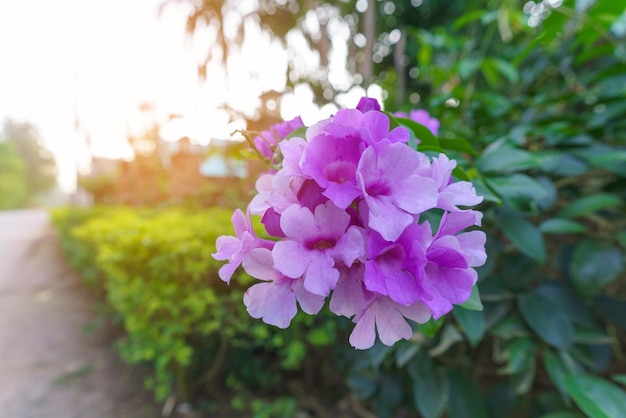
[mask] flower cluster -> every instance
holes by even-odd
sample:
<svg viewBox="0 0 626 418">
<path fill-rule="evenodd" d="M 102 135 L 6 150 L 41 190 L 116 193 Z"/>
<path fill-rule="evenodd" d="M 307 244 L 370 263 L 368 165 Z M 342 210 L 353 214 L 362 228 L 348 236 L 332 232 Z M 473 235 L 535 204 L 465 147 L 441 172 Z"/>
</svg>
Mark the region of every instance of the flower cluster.
<svg viewBox="0 0 626 418">
<path fill-rule="evenodd" d="M 237 209 L 232 219 L 236 235 L 218 238 L 215 259 L 228 261 L 219 271 L 221 279 L 228 283 L 234 271 L 241 265 L 247 273 L 262 282 L 252 286 L 243 297 L 250 316 L 285 329 L 297 312 L 297 304 L 307 314 L 317 314 L 330 297 L 329 308 L 333 313 L 353 318 L 355 325 L 349 340 L 356 349 L 367 349 L 375 343 L 376 331 L 383 344 L 390 345 L 413 334 L 407 319 L 423 324 L 432 317 L 437 319 L 468 299 L 477 278 L 474 268 L 485 263 L 485 234 L 479 230 L 463 231 L 467 228 L 480 225 L 482 213 L 464 208 L 482 202 L 470 182 L 453 182 L 452 171 L 457 164 L 442 154 L 433 159 L 408 147 L 410 132 L 401 126 L 391 129 L 389 118 L 374 99 L 363 98 L 356 109 L 341 109 L 333 116 L 307 128 L 305 137 L 296 137 L 275 142 L 261 152 L 282 163 L 277 171 L 261 175 L 256 184 L 258 193 L 249 204 L 246 214 Z M 268 238 L 258 237 L 251 225 L 251 215 L 260 216 Z M 281 136 L 301 125 L 299 119 L 282 126 Z M 425 217 L 430 214 L 440 220 L 435 229 Z M 438 129 L 438 120 L 429 118 L 431 129 Z"/>
</svg>

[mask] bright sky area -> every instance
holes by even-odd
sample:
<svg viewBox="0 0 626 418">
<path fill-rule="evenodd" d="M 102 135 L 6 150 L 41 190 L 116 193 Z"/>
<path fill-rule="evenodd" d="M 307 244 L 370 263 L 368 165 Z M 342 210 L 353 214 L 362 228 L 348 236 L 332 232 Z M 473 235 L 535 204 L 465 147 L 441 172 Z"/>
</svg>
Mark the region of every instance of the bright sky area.
<svg viewBox="0 0 626 418">
<path fill-rule="evenodd" d="M 185 33 L 186 9 L 170 6 L 159 16 L 158 7 L 162 0 L 61 0 L 53 2 L 46 0 L 0 0 L 0 121 L 8 117 L 33 124 L 37 127 L 45 145 L 54 152 L 60 169 L 59 182 L 62 190 L 71 191 L 75 187 L 77 165 L 83 169 L 88 168 L 89 154 L 111 157 L 131 157 L 126 138 L 128 132 L 138 133 L 154 121 L 165 121 L 170 114 L 184 115 L 183 120 L 161 131 L 165 139 L 174 140 L 184 135 L 205 143 L 212 138 L 228 138 L 234 129 L 244 127 L 241 121 L 230 122 L 227 114 L 218 107 L 226 101 L 239 108 L 253 110 L 262 91 L 271 89 L 282 90 L 285 82 L 284 65 L 287 55 L 280 47 L 259 34 L 254 42 L 244 46 L 243 58 L 231 62 L 228 68 L 229 78 L 240 82 L 227 84 L 224 69 L 216 63 L 209 70 L 207 83 L 199 84 L 195 64 L 204 57 L 207 45 L 190 39 Z M 304 90 L 284 99 L 282 116 L 290 119 L 300 114 L 308 125 L 333 112 L 334 108 L 318 109 L 312 102 L 312 95 Z M 151 103 L 155 108 L 148 115 L 138 110 L 141 103 Z M 251 65 L 258 74 L 253 80 L 247 73 Z M 90 149 L 85 145 L 87 136 L 92 144 Z"/>
</svg>

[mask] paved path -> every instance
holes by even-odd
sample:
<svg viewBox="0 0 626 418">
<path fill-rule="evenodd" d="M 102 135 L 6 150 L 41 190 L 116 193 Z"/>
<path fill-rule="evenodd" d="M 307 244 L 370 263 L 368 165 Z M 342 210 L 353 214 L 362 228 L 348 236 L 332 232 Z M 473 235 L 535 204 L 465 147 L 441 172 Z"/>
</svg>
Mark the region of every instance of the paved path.
<svg viewBox="0 0 626 418">
<path fill-rule="evenodd" d="M 56 238 L 44 210 L 0 211 L 0 418 L 156 418 L 160 416 L 157 407 L 151 403 L 151 397 L 141 390 L 141 379 L 137 374 L 137 370 L 123 365 L 111 347 L 104 329 L 89 334 L 83 329 L 96 320 L 90 309 L 91 303 L 84 287 L 63 260 Z"/>
</svg>

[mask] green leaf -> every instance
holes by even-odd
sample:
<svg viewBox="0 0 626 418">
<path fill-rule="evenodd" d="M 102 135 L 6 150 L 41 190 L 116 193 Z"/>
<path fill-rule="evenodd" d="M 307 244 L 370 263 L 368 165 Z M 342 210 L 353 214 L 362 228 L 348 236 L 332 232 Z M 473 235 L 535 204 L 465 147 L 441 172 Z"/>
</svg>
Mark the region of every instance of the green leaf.
<svg viewBox="0 0 626 418">
<path fill-rule="evenodd" d="M 457 137 L 455 138 L 439 138 L 439 143 L 442 149 L 447 150 L 463 152 L 468 154 L 472 156 L 477 156 L 478 153 L 474 146 L 467 140 L 463 138 Z"/>
<path fill-rule="evenodd" d="M 524 150 L 519 149 L 509 145 L 503 145 L 496 148 L 488 148 L 476 161 L 476 166 L 482 173 L 493 172 L 513 172 L 535 167 L 536 163 L 534 162 L 532 154 Z"/>
<path fill-rule="evenodd" d="M 436 346 L 429 350 L 428 354 L 432 357 L 438 356 L 444 353 L 452 346 L 458 342 L 463 340 L 462 336 L 452 324 L 448 323 L 444 327 L 441 333 L 440 340 Z"/>
<path fill-rule="evenodd" d="M 564 383 L 567 376 L 582 374 L 582 368 L 566 352 L 556 353 L 550 350 L 546 349 L 543 354 L 544 362 L 544 366 L 548 375 L 553 383 L 564 399 L 570 405 Z"/>
<path fill-rule="evenodd" d="M 569 268 L 570 277 L 574 286 L 579 293 L 584 296 L 592 296 L 596 295 L 602 291 L 604 287 L 616 279 L 621 274 L 624 269 L 624 257 L 619 248 L 612 246 L 600 241 L 588 239 L 576 246 L 572 258 Z"/>
<path fill-rule="evenodd" d="M 517 68 L 512 64 L 508 62 L 501 59 L 492 58 L 494 66 L 509 82 L 513 83 L 517 83 L 519 80 L 519 74 Z"/>
<path fill-rule="evenodd" d="M 510 375 L 520 373 L 529 368 L 535 360 L 537 345 L 532 338 L 524 337 L 526 338 L 520 338 L 513 341 L 509 344 L 504 353 L 507 363 L 503 368 L 499 369 L 499 373 Z"/>
<path fill-rule="evenodd" d="M 471 346 L 475 347 L 481 340 L 486 330 L 484 315 L 483 311 L 473 311 L 455 307 L 453 311 L 453 314 L 457 322 L 460 326 L 467 338 Z"/>
<path fill-rule="evenodd" d="M 622 300 L 617 299 L 601 294 L 594 300 L 594 308 L 605 320 L 612 323 L 624 331 L 626 331 L 626 302 Z"/>
<path fill-rule="evenodd" d="M 626 386 L 626 374 L 613 374 L 615 375 L 611 375 L 611 379 L 621 384 Z"/>
<path fill-rule="evenodd" d="M 483 305 L 481 301 L 480 296 L 479 290 L 477 285 L 473 285 L 472 292 L 469 299 L 465 302 L 459 305 L 461 307 L 469 310 L 478 311 L 483 311 Z"/>
<path fill-rule="evenodd" d="M 425 418 L 436 418 L 440 417 L 444 410 L 448 400 L 447 382 L 446 377 L 441 368 L 436 367 L 433 361 L 424 353 L 420 353 L 407 365 L 407 370 L 413 381 L 412 390 L 414 403 L 420 414 Z"/>
<path fill-rule="evenodd" d="M 517 299 L 517 305 L 523 318 L 530 328 L 543 340 L 547 343 L 556 348 L 565 350 L 571 346 L 574 340 L 575 332 L 573 325 L 569 317 L 557 307 L 552 304 L 550 300 L 535 294 L 530 293 L 519 295 Z"/>
<path fill-rule="evenodd" d="M 443 325 L 445 321 L 444 317 L 435 320 L 432 318 L 424 324 L 418 324 L 418 331 L 422 334 L 429 338 L 433 338 L 439 330 Z"/>
<path fill-rule="evenodd" d="M 497 325 L 491 330 L 491 334 L 492 334 L 506 340 L 518 337 L 523 337 L 529 335 L 529 332 L 522 321 L 517 317 L 513 317 L 509 316 Z"/>
<path fill-rule="evenodd" d="M 545 186 L 536 180 L 526 175 L 517 173 L 509 176 L 489 177 L 484 179 L 486 184 L 492 189 L 502 198 L 504 202 L 516 209 L 523 211 L 528 210 L 537 206 L 539 202 L 549 196 L 548 191 Z"/>
<path fill-rule="evenodd" d="M 569 219 L 557 218 L 551 218 L 543 221 L 539 227 L 539 230 L 544 233 L 551 234 L 563 234 L 586 233 L 588 229 L 582 224 L 578 222 Z"/>
<path fill-rule="evenodd" d="M 553 412 L 548 414 L 542 415 L 537 418 L 586 418 L 578 412 L 576 411 L 569 410 L 565 410 L 563 411 Z"/>
<path fill-rule="evenodd" d="M 546 252 L 542 234 L 532 223 L 521 217 L 506 215 L 500 219 L 499 225 L 505 235 L 513 244 L 517 248 L 523 253 L 541 263 L 545 262 Z"/>
<path fill-rule="evenodd" d="M 435 135 L 425 126 L 411 119 L 400 117 L 394 117 L 399 124 L 404 126 L 413 131 L 416 137 L 420 142 L 418 146 L 427 146 L 440 147 L 439 141 Z"/>
<path fill-rule="evenodd" d="M 603 193 L 590 196 L 583 197 L 572 202 L 561 211 L 558 215 L 567 218 L 572 217 L 576 217 L 599 211 L 605 209 L 620 205 L 622 202 L 619 197 L 611 194 L 605 194 Z"/>
<path fill-rule="evenodd" d="M 465 375 L 457 371 L 451 371 L 448 376 L 449 386 L 449 401 L 450 409 L 449 418 L 488 418 L 485 402 L 481 394 L 478 390 L 477 382 L 473 381 Z"/>
<path fill-rule="evenodd" d="M 590 417 L 599 418 L 613 418 L 622 416 L 626 410 L 626 393 L 619 387 L 603 379 L 593 376 L 567 376 L 564 383 L 567 392 L 578 406 Z"/>
</svg>

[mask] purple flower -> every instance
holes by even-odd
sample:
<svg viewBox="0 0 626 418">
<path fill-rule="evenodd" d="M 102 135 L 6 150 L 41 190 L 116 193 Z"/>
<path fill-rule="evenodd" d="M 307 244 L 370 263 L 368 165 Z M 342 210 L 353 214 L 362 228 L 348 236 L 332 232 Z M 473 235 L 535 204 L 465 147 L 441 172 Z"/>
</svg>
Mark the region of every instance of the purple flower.
<svg viewBox="0 0 626 418">
<path fill-rule="evenodd" d="M 217 260 L 228 260 L 228 263 L 221 267 L 219 271 L 219 276 L 224 282 L 229 283 L 233 273 L 242 262 L 245 256 L 252 250 L 259 247 L 270 248 L 273 243 L 259 239 L 252 229 L 249 219 L 245 216 L 241 210 L 237 209 L 232 216 L 231 221 L 235 230 L 235 237 L 229 236 L 219 236 L 216 242 L 217 252 L 211 255 Z"/>
<path fill-rule="evenodd" d="M 304 124 L 299 116 L 291 120 L 272 125 L 269 130 L 261 132 L 261 134 L 253 139 L 254 145 L 261 155 L 267 158 L 274 158 L 274 151 L 279 141 L 281 140 L 294 131 L 304 126 Z"/>
<path fill-rule="evenodd" d="M 273 262 L 270 249 L 258 248 L 251 251 L 243 262 L 243 266 L 247 273 L 256 278 L 266 282 L 257 284 L 248 289 L 244 295 L 244 303 L 250 315 L 254 318 L 262 318 L 264 322 L 282 328 L 287 328 L 297 311 L 296 301 L 307 314 L 317 314 L 323 306 L 325 298 L 307 291 L 302 284 L 302 279 L 294 279 L 286 277 L 273 268 Z"/>
<path fill-rule="evenodd" d="M 485 246 L 486 237 L 483 231 L 471 231 L 457 235 L 461 230 L 471 226 L 480 224 L 481 213 L 472 211 L 444 213 L 438 232 L 433 238 L 422 243 L 427 247 L 426 254 L 427 263 L 425 267 L 423 286 L 425 294 L 421 301 L 432 311 L 435 320 L 452 310 L 452 304 L 460 304 L 467 300 L 477 279 L 477 274 L 473 268 L 482 265 L 486 259 Z"/>
<path fill-rule="evenodd" d="M 412 304 L 420 300 L 424 292 L 421 286 L 424 274 L 424 268 L 427 262 L 425 251 L 420 243 L 426 230 L 424 226 L 413 223 L 406 229 L 396 242 L 390 242 L 385 240 L 373 230 L 369 235 L 367 246 L 367 260 L 365 264 L 364 284 L 369 291 L 388 296 L 394 301 L 403 305 Z"/>
<path fill-rule="evenodd" d="M 280 223 L 281 228 L 287 238 L 276 243 L 272 252 L 275 268 L 288 277 L 295 278 L 304 277 L 304 287 L 309 291 L 322 296 L 327 296 L 337 283 L 340 276 L 335 264 L 337 259 L 349 267 L 358 258 L 364 254 L 364 240 L 362 234 L 356 226 L 349 227 L 350 215 L 330 202 L 316 207 L 314 212 L 307 208 L 293 205 L 282 213 Z"/>
<path fill-rule="evenodd" d="M 378 111 L 382 110 L 380 105 L 376 99 L 366 97 L 362 97 L 356 107 L 358 110 L 364 113 L 371 111 Z"/>
<path fill-rule="evenodd" d="M 436 206 L 438 196 L 436 183 L 432 179 L 419 174 L 420 166 L 424 161 L 414 152 L 407 148 L 404 144 L 381 141 L 378 148 L 370 147 L 363 152 L 357 171 L 357 183 L 362 192 L 366 204 L 369 211 L 369 219 L 368 226 L 379 233 L 387 241 L 396 241 L 406 227 L 414 221 L 413 215 L 421 213 Z"/>
<path fill-rule="evenodd" d="M 261 281 L 248 289 L 244 296 L 244 304 L 252 317 L 282 328 L 287 327 L 296 314 L 299 305 L 305 313 L 317 314 L 330 294 L 329 308 L 335 314 L 353 318 L 355 325 L 349 340 L 356 349 L 372 348 L 377 334 L 383 344 L 390 345 L 401 339 L 409 339 L 413 332 L 408 320 L 423 323 L 431 317 L 438 318 L 468 299 L 477 280 L 475 268 L 485 263 L 485 234 L 479 230 L 463 231 L 480 225 L 482 214 L 467 208 L 483 201 L 470 182 L 453 181 L 452 172 L 457 164 L 442 154 L 433 159 L 408 147 L 409 131 L 403 126 L 390 130 L 390 121 L 376 100 L 363 98 L 355 109 L 344 109 L 308 128 L 304 137 L 280 139 L 303 124 L 299 118 L 273 127 L 254 140 L 260 152 L 271 159 L 275 172 L 261 175 L 256 183 L 257 193 L 248 206 L 248 218 L 239 210 L 232 217 L 236 236 L 218 238 L 215 258 L 229 262 L 220 269 L 220 277 L 227 282 L 240 264 L 249 275 Z M 424 111 L 412 111 L 409 117 L 437 133 L 439 122 Z M 253 232 L 249 218 L 250 214 L 259 215 L 266 232 L 274 241 L 260 239 Z M 424 213 L 432 209 L 443 211 L 438 231 L 434 234 L 428 221 L 423 221 Z"/>
<path fill-rule="evenodd" d="M 371 299 L 368 304 L 353 320 L 356 324 L 349 338 L 350 344 L 357 349 L 367 349 L 372 347 L 374 343 L 377 329 L 379 338 L 383 344 L 390 346 L 401 339 L 409 339 L 413 332 L 410 326 L 404 318 L 410 319 L 418 323 L 425 323 L 431 316 L 430 312 L 424 305 L 419 302 L 408 306 L 397 303 L 385 296 L 379 296 Z"/>
<path fill-rule="evenodd" d="M 456 211 L 461 210 L 456 206 L 473 206 L 482 202 L 483 196 L 477 196 L 474 186 L 470 182 L 464 181 L 453 182 L 452 171 L 456 166 L 456 161 L 449 159 L 445 154 L 441 154 L 432 161 L 430 173 L 426 174 L 436 182 L 439 193 L 437 207 L 449 211 Z"/>
</svg>

